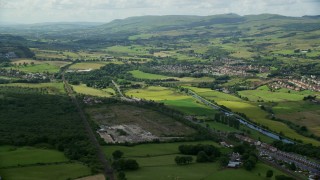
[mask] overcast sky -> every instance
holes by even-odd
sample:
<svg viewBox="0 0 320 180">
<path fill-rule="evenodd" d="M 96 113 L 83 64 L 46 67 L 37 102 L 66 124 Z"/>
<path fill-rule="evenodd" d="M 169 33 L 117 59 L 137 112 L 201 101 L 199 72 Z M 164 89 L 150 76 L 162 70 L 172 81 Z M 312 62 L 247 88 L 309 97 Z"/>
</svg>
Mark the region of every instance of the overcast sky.
<svg viewBox="0 0 320 180">
<path fill-rule="evenodd" d="M 320 0 L 0 0 L 0 22 L 21 23 L 56 22 L 82 22 L 86 21 L 93 22 L 108 22 L 114 19 L 120 19 L 132 16 L 153 15 L 209 15 L 231 13 L 235 13 L 241 15 L 268 13 L 285 15 L 289 16 L 320 15 Z"/>
</svg>

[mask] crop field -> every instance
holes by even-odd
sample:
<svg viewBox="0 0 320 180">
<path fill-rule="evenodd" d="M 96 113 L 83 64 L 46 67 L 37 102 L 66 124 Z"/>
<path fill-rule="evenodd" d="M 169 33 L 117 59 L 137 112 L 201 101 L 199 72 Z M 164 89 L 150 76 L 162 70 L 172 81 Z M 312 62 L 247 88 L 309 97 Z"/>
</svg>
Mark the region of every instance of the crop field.
<svg viewBox="0 0 320 180">
<path fill-rule="evenodd" d="M 241 99 L 237 97 L 227 94 L 209 89 L 204 88 L 200 88 L 190 87 L 189 89 L 193 90 L 201 96 L 211 100 L 214 100 L 217 104 L 226 106 L 227 107 L 231 109 L 232 111 L 246 114 L 251 120 L 260 124 L 268 127 L 272 130 L 278 132 L 282 132 L 284 135 L 293 139 L 299 139 L 306 143 L 311 143 L 315 145 L 320 145 L 320 142 L 310 138 L 305 137 L 297 133 L 292 129 L 283 123 L 276 121 L 270 120 L 266 118 L 267 114 L 268 113 L 264 111 L 259 108 L 257 104 L 250 102 L 244 101 Z"/>
<path fill-rule="evenodd" d="M 50 180 L 59 180 L 72 179 L 80 177 L 87 176 L 91 174 L 90 168 L 82 164 L 78 163 L 66 163 L 64 164 L 40 165 L 21 167 L 10 168 L 0 169 L 0 173 L 3 179 L 25 180 L 45 180 L 43 179 Z"/>
<path fill-rule="evenodd" d="M 34 83 L 36 84 L 30 83 L 15 83 L 5 84 L 1 84 L 0 87 L 3 86 L 19 87 L 28 88 L 35 88 L 47 91 L 50 94 L 64 94 L 65 92 L 63 83 L 57 83 L 51 82 L 53 83 Z"/>
<path fill-rule="evenodd" d="M 282 174 L 281 172 L 267 165 L 260 163 L 258 163 L 255 169 L 250 172 L 243 169 L 221 169 L 217 162 L 213 163 L 193 163 L 189 165 L 181 166 L 176 165 L 174 161 L 175 156 L 179 156 L 178 146 L 182 144 L 211 144 L 221 148 L 221 151 L 230 151 L 230 149 L 224 148 L 221 147 L 214 142 L 206 141 L 200 142 L 181 142 L 171 143 L 151 144 L 147 144 L 137 145 L 132 147 L 122 146 L 105 146 L 103 147 L 107 157 L 111 157 L 111 153 L 116 150 L 124 151 L 124 157 L 136 159 L 140 166 L 140 169 L 137 171 L 127 171 L 126 175 L 128 179 L 139 179 L 146 180 L 151 178 L 149 177 L 157 177 L 157 179 L 191 179 L 189 180 L 198 179 L 231 179 L 237 173 L 237 179 L 245 180 L 250 179 L 265 179 L 265 175 L 266 171 L 270 169 L 274 171 L 274 175 Z"/>
<path fill-rule="evenodd" d="M 107 126 L 116 125 L 124 125 L 122 124 L 131 125 L 137 125 L 143 129 L 149 131 L 153 134 L 157 136 L 184 136 L 194 134 L 196 131 L 193 129 L 172 118 L 155 111 L 151 110 L 123 104 L 116 105 L 107 105 L 99 107 L 87 108 L 86 111 L 94 121 L 98 124 L 109 125 Z"/>
<path fill-rule="evenodd" d="M 110 90 L 110 93 L 107 89 L 105 90 L 97 89 L 90 87 L 88 87 L 84 84 L 80 84 L 82 85 L 72 85 L 73 88 L 76 93 L 88 95 L 102 97 L 112 97 L 110 96 L 114 95 Z"/>
<path fill-rule="evenodd" d="M 48 163 L 65 162 L 69 161 L 62 152 L 56 151 L 58 150 L 45 149 L 30 147 L 24 147 L 4 146 L 0 146 L 0 168 L 3 167 L 8 167 L 22 165 L 26 165 L 42 163 Z"/>
<path fill-rule="evenodd" d="M 158 86 L 149 86 L 149 87 L 142 89 L 136 89 L 130 90 L 126 92 L 126 95 L 143 99 L 152 100 L 160 102 L 162 102 L 167 105 L 175 109 L 179 110 L 188 114 L 203 115 L 212 115 L 216 112 L 215 111 L 198 102 L 191 97 L 187 95 L 177 92 L 176 92 L 172 89 L 167 88 Z"/>
</svg>

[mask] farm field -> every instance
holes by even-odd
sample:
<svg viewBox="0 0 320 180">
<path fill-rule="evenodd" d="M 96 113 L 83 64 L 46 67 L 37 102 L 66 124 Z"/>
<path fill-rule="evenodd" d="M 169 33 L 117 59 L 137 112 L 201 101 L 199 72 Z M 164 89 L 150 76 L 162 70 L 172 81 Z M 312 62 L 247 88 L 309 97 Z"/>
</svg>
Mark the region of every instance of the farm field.
<svg viewBox="0 0 320 180">
<path fill-rule="evenodd" d="M 210 144 L 218 147 L 222 147 L 219 144 L 213 141 L 195 141 L 191 142 L 183 142 L 163 143 L 154 143 L 144 144 L 132 146 L 126 146 L 112 145 L 102 146 L 103 149 L 107 157 L 111 157 L 112 152 L 116 151 L 114 150 L 119 150 L 123 152 L 125 158 L 141 157 L 156 156 L 166 155 L 179 154 L 179 150 L 178 149 L 179 145 L 186 145 L 191 144 L 189 145 L 204 144 Z M 227 148 L 222 148 L 225 149 Z"/>
<path fill-rule="evenodd" d="M 65 162 L 69 161 L 62 152 L 60 152 L 56 150 L 37 148 L 31 147 L 24 147 L 4 146 L 0 146 L 0 168 L 6 167 L 17 166 L 34 164 L 45 163 L 50 163 Z"/>
<path fill-rule="evenodd" d="M 51 82 L 53 83 L 35 83 L 37 84 L 29 83 L 16 83 L 4 84 L 0 84 L 0 88 L 2 86 L 19 87 L 28 88 L 32 88 L 44 90 L 48 92 L 50 94 L 65 94 L 65 92 L 64 88 L 63 83 L 58 83 Z"/>
<path fill-rule="evenodd" d="M 198 102 L 191 97 L 173 90 L 165 87 L 155 86 L 151 86 L 141 89 L 136 89 L 130 90 L 126 92 L 126 95 L 143 99 L 152 100 L 160 102 L 163 102 L 164 104 L 188 114 L 203 115 L 212 115 L 216 112 L 215 111 Z"/>
<path fill-rule="evenodd" d="M 259 108 L 257 104 L 252 103 L 244 101 L 241 99 L 237 97 L 231 95 L 216 91 L 210 89 L 202 88 L 189 87 L 189 89 L 190 89 L 197 93 L 201 96 L 210 100 L 214 100 L 217 104 L 226 106 L 227 107 L 231 109 L 232 111 L 246 114 L 251 120 L 260 124 L 268 127 L 272 130 L 278 132 L 282 132 L 284 135 L 293 139 L 297 139 L 301 140 L 306 143 L 311 143 L 315 145 L 320 145 L 320 142 L 316 140 L 309 138 L 303 136 L 297 133 L 292 129 L 291 129 L 286 125 L 283 123 L 277 121 L 273 121 L 266 118 L 267 114 L 268 113 L 264 111 Z"/>
<path fill-rule="evenodd" d="M 30 73 L 44 73 L 42 72 L 57 73 L 60 69 L 60 68 L 68 64 L 70 64 L 70 62 L 62 61 L 43 61 L 27 59 L 16 59 L 11 62 L 16 65 L 15 66 L 10 68 L 25 72 Z"/>
<path fill-rule="evenodd" d="M 23 167 L 8 168 L 4 169 L 0 169 L 0 173 L 3 179 L 24 180 L 44 180 L 42 179 L 51 180 L 59 180 L 72 179 L 80 177 L 87 176 L 91 174 L 90 168 L 82 164 L 78 163 L 67 163 L 65 164 L 43 165 L 39 165 Z"/>
<path fill-rule="evenodd" d="M 103 66 L 107 64 L 106 62 L 80 62 L 82 63 L 77 63 L 70 66 L 69 69 L 74 70 L 79 70 L 94 69 L 98 69 Z"/>
<path fill-rule="evenodd" d="M 237 174 L 237 179 L 241 179 L 245 180 L 250 179 L 264 179 L 266 171 L 270 169 L 273 170 L 275 175 L 283 174 L 281 172 L 267 165 L 260 163 L 258 163 L 255 169 L 250 172 L 243 169 L 221 169 L 217 162 L 213 163 L 193 163 L 189 165 L 181 166 L 176 165 L 174 161 L 175 156 L 179 156 L 178 146 L 182 144 L 211 144 L 215 146 L 221 147 L 214 142 L 208 141 L 202 141 L 198 142 L 180 142 L 172 143 L 150 144 L 137 145 L 132 147 L 120 146 L 105 146 L 104 149 L 107 157 L 111 157 L 111 153 L 116 150 L 124 152 L 124 158 L 131 158 L 137 160 L 140 166 L 140 169 L 136 171 L 127 171 L 126 175 L 128 179 L 148 179 L 155 176 L 159 179 L 173 179 L 177 178 L 194 180 L 192 179 L 228 179 L 234 177 L 234 174 Z M 222 151 L 230 151 L 229 149 L 225 148 L 221 148 Z M 259 172 L 261 175 L 259 178 Z"/>
<path fill-rule="evenodd" d="M 157 136 L 189 136 L 197 132 L 193 129 L 170 117 L 162 114 L 153 110 L 127 105 L 121 104 L 115 104 L 113 105 L 104 105 L 99 107 L 87 108 L 86 111 L 95 122 L 100 125 L 106 125 L 110 126 L 115 125 L 136 125 L 140 127 L 145 130 L 149 131 L 153 134 Z"/>
<path fill-rule="evenodd" d="M 195 78 L 193 77 L 182 77 L 182 78 L 166 76 L 157 74 L 147 73 L 143 72 L 139 70 L 134 70 L 129 72 L 133 75 L 133 77 L 140 79 L 148 79 L 152 80 L 163 79 L 175 79 L 181 82 L 191 83 L 194 82 L 210 82 L 214 81 L 214 78 L 208 77 Z"/>
<path fill-rule="evenodd" d="M 315 95 L 319 95 L 319 93 L 310 91 L 297 91 L 291 90 L 284 88 L 274 91 L 276 92 L 271 92 L 267 86 L 262 86 L 254 90 L 240 91 L 238 92 L 241 96 L 249 98 L 249 100 L 254 102 L 260 100 L 258 101 L 271 102 L 276 102 L 276 105 L 272 107 L 273 110 L 276 116 L 300 125 L 302 126 L 306 126 L 310 131 L 316 135 L 320 136 L 320 122 L 318 121 L 320 117 L 319 105 L 308 101 L 303 101 L 303 97 L 310 95 L 314 96 Z"/>
<path fill-rule="evenodd" d="M 73 88 L 76 93 L 88 95 L 102 97 L 111 97 L 113 94 L 110 92 L 106 90 L 97 89 L 90 87 L 88 87 L 84 84 L 80 84 L 82 85 L 72 85 Z"/>
</svg>

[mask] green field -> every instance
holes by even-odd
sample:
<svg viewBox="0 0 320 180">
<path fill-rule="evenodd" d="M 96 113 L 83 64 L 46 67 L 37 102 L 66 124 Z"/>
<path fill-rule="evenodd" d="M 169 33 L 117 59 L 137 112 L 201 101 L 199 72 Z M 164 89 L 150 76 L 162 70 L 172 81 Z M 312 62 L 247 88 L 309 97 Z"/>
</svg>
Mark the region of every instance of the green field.
<svg viewBox="0 0 320 180">
<path fill-rule="evenodd" d="M 196 83 L 203 82 L 210 82 L 214 81 L 214 78 L 208 77 L 195 78 L 193 77 L 182 77 L 182 78 L 166 76 L 157 74 L 147 73 L 143 72 L 139 70 L 132 70 L 134 71 L 130 71 L 130 72 L 133 76 L 134 77 L 138 79 L 147 79 L 151 80 L 168 79 L 175 79 L 181 82 L 192 83 L 192 82 Z"/>
<path fill-rule="evenodd" d="M 99 69 L 101 67 L 106 65 L 108 63 L 102 62 L 80 62 L 82 63 L 77 63 L 70 66 L 69 69 L 74 70 L 79 70 L 94 69 Z"/>
<path fill-rule="evenodd" d="M 127 171 L 126 175 L 128 179 L 137 179 L 148 180 L 152 177 L 159 179 L 191 179 L 189 180 L 198 179 L 233 179 L 235 174 L 237 174 L 237 179 L 245 180 L 252 179 L 266 179 L 265 176 L 266 171 L 270 169 L 274 171 L 274 175 L 284 174 L 279 171 L 267 165 L 260 163 L 258 163 L 255 169 L 250 172 L 243 169 L 221 169 L 217 162 L 213 163 L 193 163 L 189 165 L 181 166 L 176 165 L 174 161 L 175 156 L 179 156 L 178 146 L 182 144 L 210 144 L 221 147 L 214 142 L 208 141 L 203 141 L 201 142 L 180 142 L 172 143 L 150 144 L 137 145 L 132 147 L 122 146 L 105 146 L 103 147 L 107 157 L 111 157 L 111 153 L 116 150 L 121 150 L 124 154 L 124 158 L 131 158 L 137 160 L 140 166 L 140 169 L 136 171 Z M 225 148 L 221 148 L 222 151 L 230 151 L 230 149 Z"/>
<path fill-rule="evenodd" d="M 158 156 L 167 155 L 178 154 L 179 150 L 178 149 L 179 145 L 188 144 L 211 144 L 215 146 L 220 147 L 216 142 L 210 141 L 199 141 L 197 142 L 181 142 L 165 143 L 161 143 L 153 144 L 155 143 L 148 144 L 144 144 L 132 146 L 122 146 L 112 145 L 103 146 L 103 149 L 106 155 L 106 156 L 110 158 L 112 153 L 116 150 L 120 150 L 124 153 L 124 157 L 126 158 L 141 157 Z"/>
<path fill-rule="evenodd" d="M 54 82 L 50 83 L 16 83 L 4 84 L 0 85 L 0 87 L 3 86 L 21 87 L 28 88 L 33 88 L 42 89 L 46 91 L 50 94 L 64 94 L 65 92 L 63 83 L 57 83 Z"/>
<path fill-rule="evenodd" d="M 126 95 L 143 99 L 152 100 L 160 102 L 163 102 L 164 104 L 188 114 L 203 115 L 211 115 L 215 114 L 215 111 L 198 102 L 191 97 L 181 93 L 175 91 L 175 90 L 164 87 L 156 86 L 149 86 L 149 87 L 141 89 L 136 89 L 130 90 L 126 92 Z"/>
<path fill-rule="evenodd" d="M 319 93 L 307 90 L 303 91 L 297 91 L 291 90 L 284 88 L 279 89 L 272 92 L 270 90 L 267 86 L 261 86 L 255 90 L 251 90 L 241 91 L 238 92 L 241 96 L 246 97 L 253 102 L 259 101 L 270 102 L 276 102 L 276 105 L 272 107 L 273 110 L 276 116 L 293 122 L 302 126 L 306 126 L 310 131 L 316 135 L 320 136 L 320 122 L 318 121 L 320 117 L 320 111 L 318 105 L 314 103 L 306 101 L 302 101 L 304 97 L 310 95 L 314 96 L 315 95 L 319 95 Z"/>
<path fill-rule="evenodd" d="M 259 108 L 257 104 L 250 102 L 244 101 L 241 99 L 237 97 L 227 94 L 209 89 L 203 88 L 187 87 L 192 90 L 201 96 L 205 98 L 210 100 L 214 100 L 217 104 L 226 106 L 227 107 L 231 109 L 232 111 L 246 114 L 251 120 L 260 124 L 268 127 L 272 130 L 278 132 L 282 132 L 284 135 L 293 139 L 297 139 L 301 140 L 305 143 L 311 143 L 315 145 L 320 145 L 320 142 L 316 140 L 309 138 L 303 136 L 297 133 L 292 129 L 291 129 L 286 125 L 283 123 L 276 121 L 270 120 L 266 118 L 267 114 L 268 113 L 264 111 Z"/>
<path fill-rule="evenodd" d="M 16 59 L 11 62 L 16 66 L 12 67 L 9 67 L 9 69 L 14 69 L 25 72 L 30 73 L 42 73 L 46 72 L 51 73 L 57 73 L 60 69 L 62 67 L 70 63 L 71 62 L 59 61 L 43 61 L 27 59 Z"/>
<path fill-rule="evenodd" d="M 159 79 L 167 79 L 171 77 L 156 74 L 146 73 L 139 70 L 134 70 L 129 72 L 133 75 L 133 77 L 140 79 L 148 79 L 152 80 Z"/>
<path fill-rule="evenodd" d="M 90 87 L 88 87 L 84 84 L 80 84 L 82 85 L 72 85 L 73 88 L 76 93 L 88 95 L 102 97 L 110 97 L 115 94 L 108 88 L 109 89 L 100 90 L 102 89 L 97 89 Z"/>
<path fill-rule="evenodd" d="M 1 167 L 5 167 L 35 164 L 42 163 L 48 163 L 65 162 L 69 161 L 62 152 L 60 152 L 55 150 L 47 149 L 43 149 L 31 147 L 22 147 L 4 146 L 0 146 L 0 169 Z"/>
<path fill-rule="evenodd" d="M 86 166 L 82 164 L 78 163 L 66 163 L 68 164 L 46 165 L 42 165 L 23 167 L 10 168 L 4 169 L 0 169 L 0 174 L 3 179 L 14 180 L 60 180 L 73 179 L 79 177 L 87 176 L 91 174 L 91 173 L 90 169 Z"/>
</svg>

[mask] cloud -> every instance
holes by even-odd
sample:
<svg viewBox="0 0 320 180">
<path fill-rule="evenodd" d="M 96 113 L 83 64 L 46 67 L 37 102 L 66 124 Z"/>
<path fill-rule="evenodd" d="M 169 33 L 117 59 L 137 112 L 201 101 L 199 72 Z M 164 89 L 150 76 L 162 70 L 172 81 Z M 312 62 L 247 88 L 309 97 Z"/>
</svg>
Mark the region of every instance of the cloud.
<svg viewBox="0 0 320 180">
<path fill-rule="evenodd" d="M 228 13 L 236 13 L 242 15 L 268 13 L 279 14 L 291 16 L 314 15 L 318 15 L 320 7 L 320 0 L 231 0 L 83 0 L 0 0 L 0 21 L 8 21 L 24 23 L 60 21 L 102 21 L 104 22 L 119 18 L 123 18 L 132 16 L 151 15 L 166 15 L 170 14 L 193 15 L 208 15 Z"/>
</svg>

